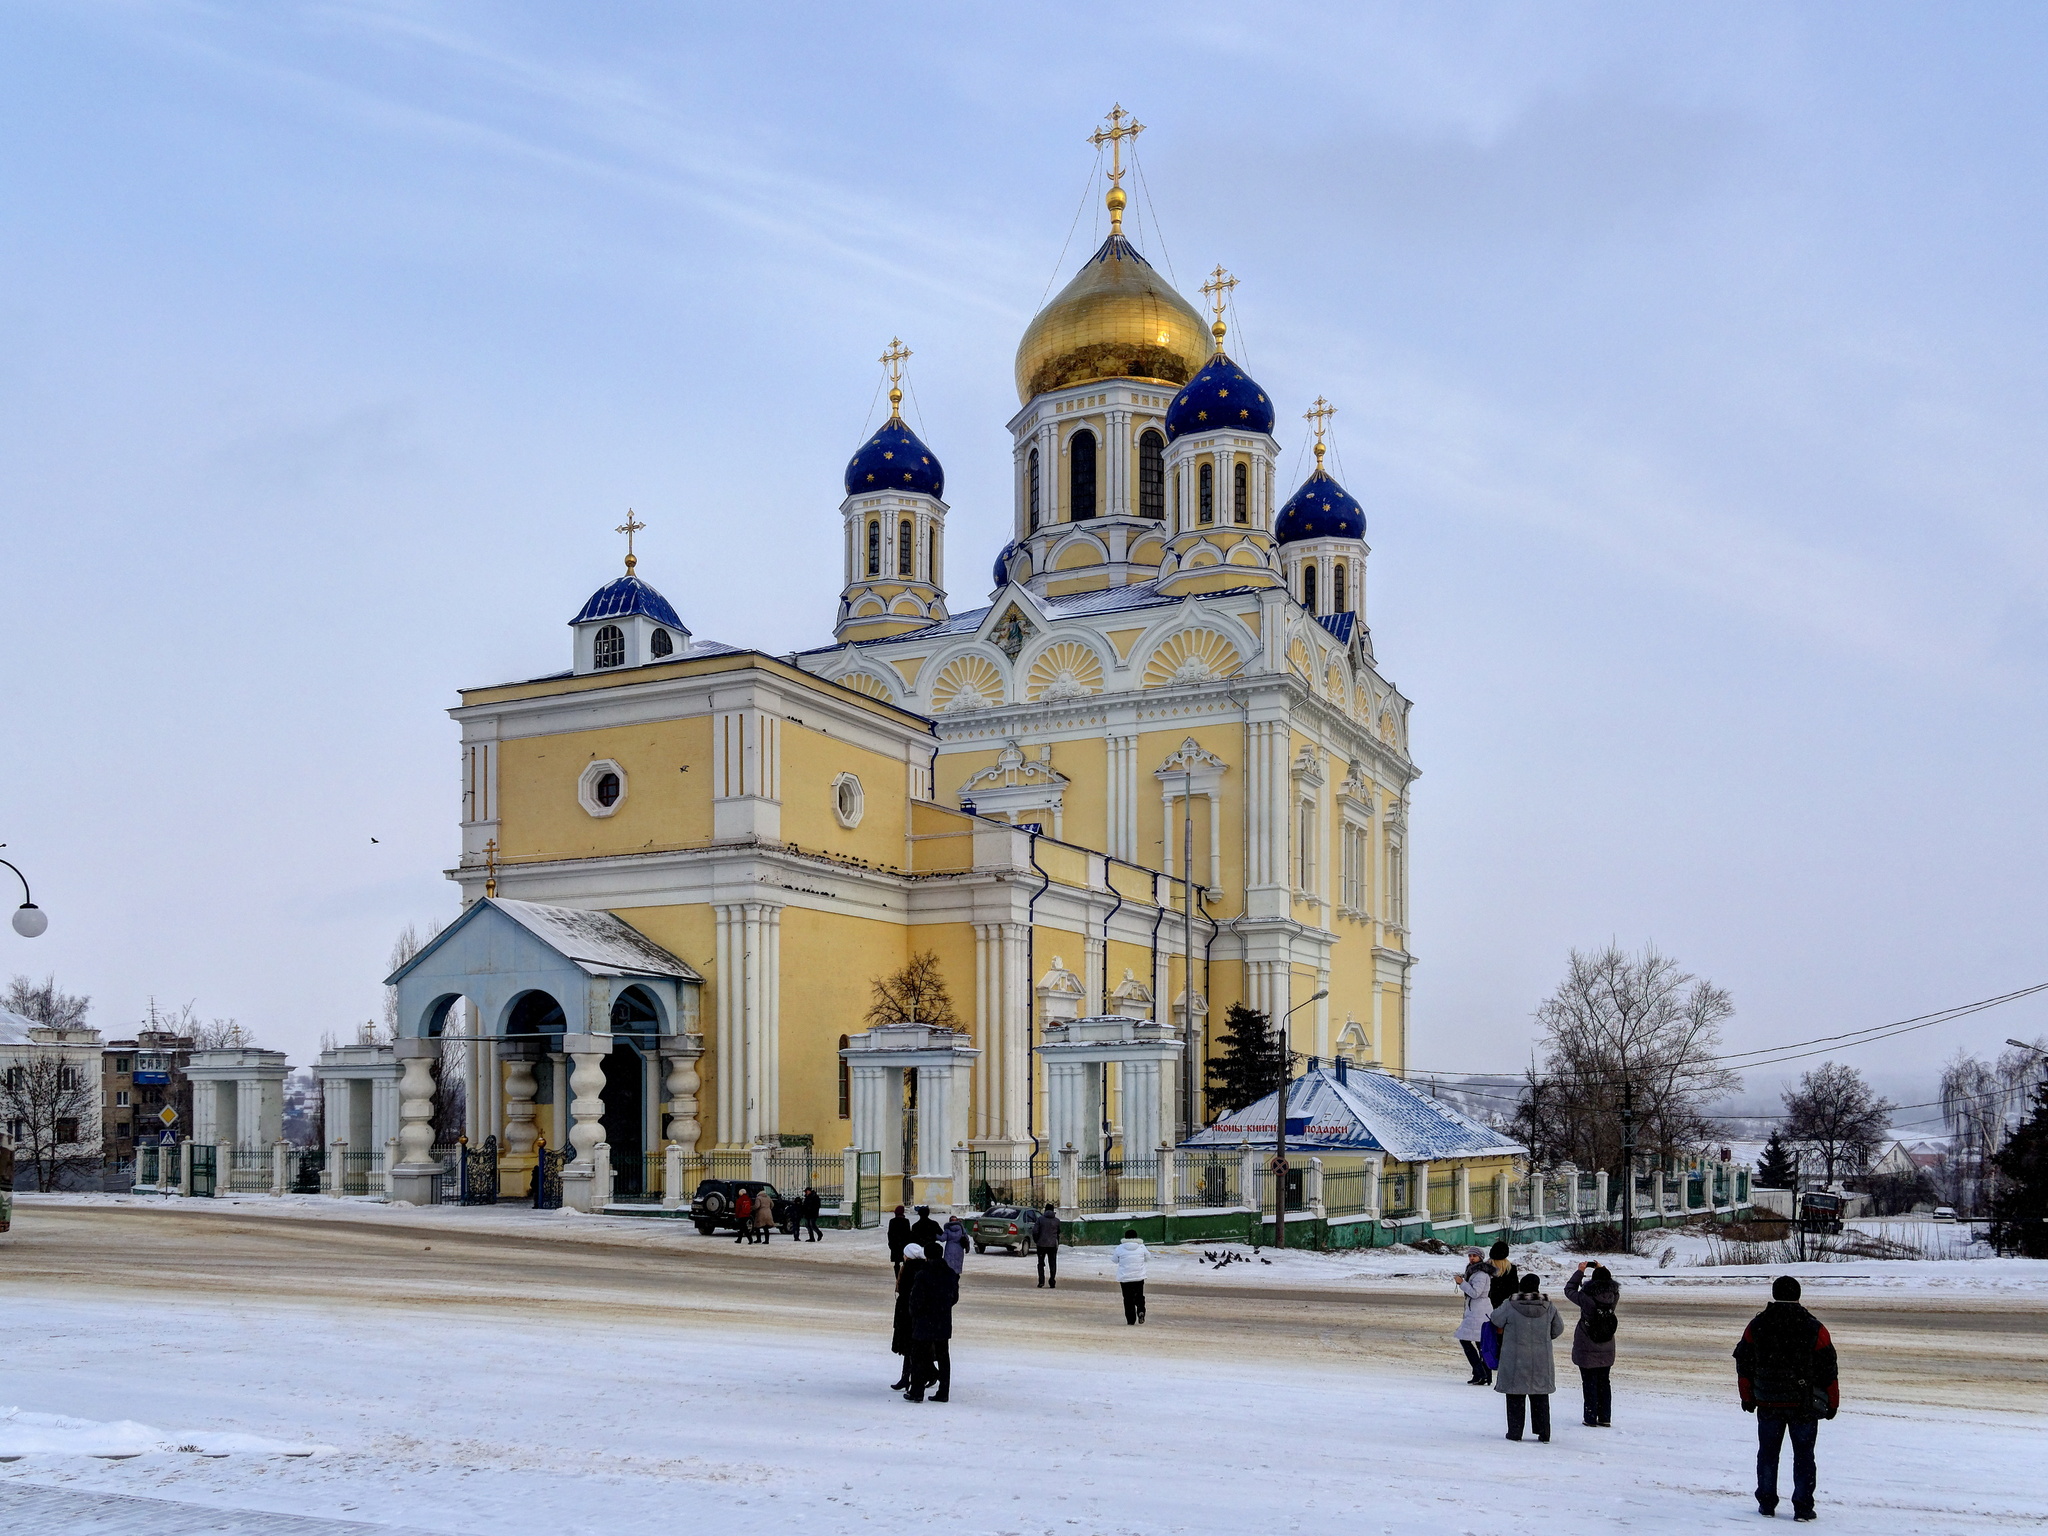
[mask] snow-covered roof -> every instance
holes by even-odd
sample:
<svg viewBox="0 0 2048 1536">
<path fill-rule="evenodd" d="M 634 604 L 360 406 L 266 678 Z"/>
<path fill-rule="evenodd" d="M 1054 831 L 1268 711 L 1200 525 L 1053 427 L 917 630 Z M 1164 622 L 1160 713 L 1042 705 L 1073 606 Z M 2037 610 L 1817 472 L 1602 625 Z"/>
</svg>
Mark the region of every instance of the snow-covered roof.
<svg viewBox="0 0 2048 1536">
<path fill-rule="evenodd" d="M 703 980 L 693 968 L 610 912 L 568 908 L 489 896 L 473 904 L 459 919 L 385 980 L 392 986 L 445 945 L 485 910 L 493 910 L 517 925 L 590 976 L 668 977 L 694 982 Z"/>
<path fill-rule="evenodd" d="M 1341 1080 L 1335 1068 L 1316 1067 L 1290 1084 L 1287 1118 L 1307 1121 L 1301 1133 L 1287 1138 L 1290 1151 L 1383 1152 L 1403 1162 L 1496 1155 L 1526 1155 L 1525 1147 L 1384 1071 L 1350 1069 Z M 1278 1091 L 1243 1109 L 1227 1115 L 1189 1140 L 1187 1146 L 1234 1146 L 1246 1139 L 1269 1143 L 1275 1135 Z"/>
<path fill-rule="evenodd" d="M 36 1027 L 34 1021 L 20 1014 L 0 1008 L 0 1044 L 27 1044 L 30 1039 L 29 1031 Z"/>
</svg>

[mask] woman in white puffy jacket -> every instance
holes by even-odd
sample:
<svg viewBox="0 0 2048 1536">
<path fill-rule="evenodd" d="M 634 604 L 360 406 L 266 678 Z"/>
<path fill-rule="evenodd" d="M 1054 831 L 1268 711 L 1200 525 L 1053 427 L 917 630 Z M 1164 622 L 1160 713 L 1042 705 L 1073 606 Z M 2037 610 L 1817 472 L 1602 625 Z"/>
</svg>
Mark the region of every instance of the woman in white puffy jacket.
<svg viewBox="0 0 2048 1536">
<path fill-rule="evenodd" d="M 1112 1254 L 1122 1294 L 1127 1326 L 1145 1322 L 1146 1308 L 1144 1289 L 1148 1251 L 1135 1228 L 1127 1228 L 1123 1240 L 1117 1245 Z"/>
</svg>

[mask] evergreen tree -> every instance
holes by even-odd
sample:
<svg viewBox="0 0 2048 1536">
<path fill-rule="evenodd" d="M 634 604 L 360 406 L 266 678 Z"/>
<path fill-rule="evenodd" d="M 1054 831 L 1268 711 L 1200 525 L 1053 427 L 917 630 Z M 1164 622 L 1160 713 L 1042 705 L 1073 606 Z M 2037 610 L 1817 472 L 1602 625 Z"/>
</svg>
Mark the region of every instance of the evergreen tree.
<svg viewBox="0 0 2048 1536">
<path fill-rule="evenodd" d="M 1795 1172 L 1792 1157 L 1784 1145 L 1780 1133 L 1774 1130 L 1768 1139 L 1756 1171 L 1756 1183 L 1760 1188 L 1789 1189 L 1794 1185 Z"/>
<path fill-rule="evenodd" d="M 2000 1151 L 1989 1161 L 2002 1178 L 1992 1200 L 1991 1240 L 1999 1252 L 2033 1258 L 2048 1258 L 2048 1082 L 2036 1085 L 2033 1112 L 2007 1139 Z"/>
<path fill-rule="evenodd" d="M 1216 1116 L 1233 1112 L 1279 1090 L 1287 1059 L 1266 1014 L 1234 1003 L 1226 1014 L 1220 1053 L 1209 1058 L 1207 1065 L 1209 1106 Z"/>
</svg>

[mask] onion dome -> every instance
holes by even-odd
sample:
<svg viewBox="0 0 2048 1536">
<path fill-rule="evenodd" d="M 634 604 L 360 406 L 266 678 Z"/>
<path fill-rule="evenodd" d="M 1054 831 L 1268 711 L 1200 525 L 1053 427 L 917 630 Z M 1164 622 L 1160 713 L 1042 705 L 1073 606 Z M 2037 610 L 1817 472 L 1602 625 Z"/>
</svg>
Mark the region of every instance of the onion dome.
<svg viewBox="0 0 2048 1536">
<path fill-rule="evenodd" d="M 1131 378 L 1178 385 L 1190 380 L 1206 350 L 1203 321 L 1193 307 L 1174 290 L 1122 234 L 1119 226 L 1059 294 L 1030 322 L 1018 346 L 1014 377 L 1021 402 L 1054 389 L 1100 379 Z"/>
<path fill-rule="evenodd" d="M 993 577 L 994 585 L 999 588 L 1010 584 L 1009 562 L 1017 547 L 1016 541 L 1011 541 L 1005 545 L 996 557 L 993 569 Z"/>
<path fill-rule="evenodd" d="M 687 634 L 687 630 L 667 600 L 647 583 L 630 572 L 597 590 L 570 623 L 575 624 L 642 614 L 653 621 Z"/>
<path fill-rule="evenodd" d="M 848 496 L 890 490 L 918 493 L 943 498 L 944 471 L 930 449 L 913 433 L 895 411 L 876 434 L 857 451 L 846 468 L 844 483 Z"/>
<path fill-rule="evenodd" d="M 1317 468 L 1281 510 L 1273 525 L 1276 541 L 1281 545 L 1313 539 L 1338 538 L 1362 539 L 1366 529 L 1366 516 L 1361 506 L 1321 465 L 1322 444 L 1317 444 Z"/>
<path fill-rule="evenodd" d="M 1172 400 L 1165 417 L 1165 430 L 1169 441 L 1184 435 L 1228 427 L 1270 433 L 1274 423 L 1274 407 L 1261 389 L 1220 348 Z"/>
</svg>

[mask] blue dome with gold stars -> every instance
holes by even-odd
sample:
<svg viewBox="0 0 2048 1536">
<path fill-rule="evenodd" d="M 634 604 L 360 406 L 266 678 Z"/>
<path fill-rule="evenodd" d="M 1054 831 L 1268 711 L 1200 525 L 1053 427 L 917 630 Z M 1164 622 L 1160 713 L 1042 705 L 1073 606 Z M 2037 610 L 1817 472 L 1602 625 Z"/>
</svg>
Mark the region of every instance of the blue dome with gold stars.
<svg viewBox="0 0 2048 1536">
<path fill-rule="evenodd" d="M 1311 539 L 1338 538 L 1362 539 L 1366 529 L 1366 516 L 1360 504 L 1319 465 L 1284 507 L 1274 522 L 1275 540 L 1282 545 Z"/>
<path fill-rule="evenodd" d="M 1274 425 L 1274 410 L 1267 396 L 1226 354 L 1218 351 L 1176 395 L 1165 413 L 1165 430 L 1170 441 L 1184 435 L 1229 427 L 1269 433 Z"/>
<path fill-rule="evenodd" d="M 848 496 L 890 490 L 926 494 L 940 499 L 943 495 L 944 473 L 937 459 L 897 414 L 892 416 L 855 454 L 847 467 L 844 482 Z"/>
<path fill-rule="evenodd" d="M 994 585 L 999 588 L 1011 584 L 1009 565 L 1010 558 L 1017 547 L 1015 540 L 1005 544 L 996 557 L 993 569 Z"/>
</svg>

